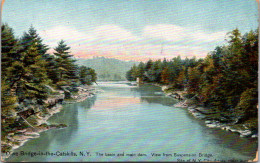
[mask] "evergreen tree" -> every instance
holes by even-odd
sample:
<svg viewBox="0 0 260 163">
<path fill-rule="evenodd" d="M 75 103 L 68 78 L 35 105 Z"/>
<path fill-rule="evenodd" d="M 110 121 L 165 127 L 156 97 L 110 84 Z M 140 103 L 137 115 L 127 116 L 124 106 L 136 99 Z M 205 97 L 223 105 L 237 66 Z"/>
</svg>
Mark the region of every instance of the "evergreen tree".
<svg viewBox="0 0 260 163">
<path fill-rule="evenodd" d="M 165 67 L 162 72 L 161 75 L 161 82 L 165 84 L 169 84 L 169 77 L 170 75 L 168 67 Z"/>
<path fill-rule="evenodd" d="M 8 68 L 7 67 L 7 72 L 9 75 L 10 81 L 10 87 L 15 90 L 16 94 L 18 97 L 20 102 L 21 102 L 25 99 L 33 99 L 37 100 L 38 103 L 42 104 L 44 99 L 46 99 L 47 95 L 47 91 L 45 85 L 49 82 L 48 80 L 46 71 L 45 66 L 46 65 L 45 60 L 42 59 L 42 55 L 39 54 L 37 48 L 37 42 L 34 43 L 34 44 L 30 46 L 26 52 L 22 53 L 21 61 L 17 61 L 12 64 L 13 65 Z"/>
<path fill-rule="evenodd" d="M 6 71 L 7 68 L 11 66 L 13 62 L 18 61 L 20 60 L 21 56 L 21 52 L 22 46 L 20 45 L 18 40 L 14 36 L 12 28 L 10 28 L 7 24 L 3 24 L 1 27 L 1 52 L 2 56 L 1 61 L 2 66 L 1 64 L 2 72 L 2 76 L 7 76 Z"/>
<path fill-rule="evenodd" d="M 56 56 L 56 60 L 58 69 L 57 71 L 59 75 L 58 76 L 58 81 L 64 83 L 68 84 L 72 84 L 72 79 L 78 79 L 77 72 L 77 67 L 75 63 L 76 60 L 72 59 L 73 55 L 71 55 L 69 51 L 70 47 L 67 46 L 63 40 L 61 40 L 58 44 L 58 46 L 53 50 L 57 51 L 53 54 Z"/>
<path fill-rule="evenodd" d="M 145 67 L 145 71 L 146 71 L 150 70 L 153 64 L 152 60 L 151 59 L 146 63 Z"/>
<path fill-rule="evenodd" d="M 140 62 L 137 68 L 137 77 L 139 77 L 143 79 L 144 78 L 145 68 L 145 64 L 142 62 Z"/>
<path fill-rule="evenodd" d="M 126 79 L 129 81 L 135 81 L 134 77 L 132 75 L 132 67 L 130 70 L 126 72 Z"/>
<path fill-rule="evenodd" d="M 96 82 L 97 77 L 94 69 L 88 68 L 85 66 L 80 66 L 79 71 L 80 80 L 81 84 L 84 84 L 82 85 L 86 84 L 90 85 L 92 82 Z"/>
<path fill-rule="evenodd" d="M 48 46 L 42 43 L 43 40 L 41 38 L 34 27 L 32 26 L 31 26 L 28 32 L 25 32 L 20 40 L 21 43 L 24 49 L 24 51 L 28 50 L 28 49 L 32 44 L 36 43 L 36 48 L 37 46 L 38 52 L 39 54 L 44 56 L 49 48 L 48 47 Z"/>
</svg>

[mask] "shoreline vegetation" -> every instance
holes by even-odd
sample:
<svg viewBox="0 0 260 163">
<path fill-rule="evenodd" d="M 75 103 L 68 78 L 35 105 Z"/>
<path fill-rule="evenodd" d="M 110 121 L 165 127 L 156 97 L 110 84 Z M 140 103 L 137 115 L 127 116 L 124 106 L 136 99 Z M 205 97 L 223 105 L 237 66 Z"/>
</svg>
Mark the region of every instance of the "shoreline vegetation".
<svg viewBox="0 0 260 163">
<path fill-rule="evenodd" d="M 227 34 L 226 44 L 217 47 L 204 58 L 196 59 L 196 57 L 183 59 L 179 56 L 169 60 L 150 60 L 147 62 L 141 62 L 137 65 L 135 65 L 125 74 L 128 81 L 135 81 L 138 83 L 149 83 L 161 86 L 166 95 L 177 98 L 180 102 L 174 106 L 185 108 L 196 118 L 205 120 L 205 125 L 211 128 L 220 128 L 225 130 L 239 133 L 241 137 L 249 137 L 253 138 L 258 137 L 258 42 L 259 30 L 251 31 L 242 35 L 237 28 Z"/>
<path fill-rule="evenodd" d="M 188 95 L 186 91 L 169 91 L 169 86 L 163 86 L 156 84 L 156 85 L 161 87 L 163 92 L 168 96 L 172 98 L 177 99 L 179 102 L 174 105 L 174 107 L 183 108 L 187 109 L 187 110 L 191 115 L 197 119 L 203 120 L 204 121 L 206 126 L 210 128 L 220 128 L 220 129 L 232 132 L 239 133 L 240 137 L 252 138 L 256 138 L 258 137 L 258 133 L 254 130 L 253 130 L 246 126 L 250 125 L 245 123 L 243 124 L 237 124 L 234 122 L 230 122 L 226 121 L 228 120 L 225 116 L 221 116 L 221 112 L 219 110 L 215 110 L 210 108 L 207 108 L 193 98 L 187 98 L 187 94 Z"/>
<path fill-rule="evenodd" d="M 59 93 L 50 97 L 45 101 L 46 103 L 51 105 L 51 107 L 47 108 L 45 113 L 40 115 L 36 115 L 35 121 L 33 126 L 28 122 L 26 121 L 30 127 L 23 129 L 17 130 L 13 132 L 8 134 L 7 139 L 7 141 L 3 142 L 2 143 L 2 148 L 9 147 L 10 149 L 8 153 L 10 153 L 9 154 L 3 157 L 2 156 L 2 160 L 7 158 L 11 155 L 13 150 L 18 148 L 24 145 L 24 143 L 31 139 L 39 137 L 41 132 L 43 132 L 52 129 L 60 129 L 65 128 L 68 126 L 65 124 L 50 124 L 47 122 L 49 118 L 53 116 L 54 114 L 58 113 L 63 109 L 63 105 L 66 104 L 81 102 L 85 100 L 90 97 L 92 97 L 96 94 L 96 90 L 91 86 L 87 85 L 84 86 L 76 87 L 79 91 L 73 95 L 72 94 L 70 98 L 65 98 L 65 92 L 63 91 L 58 91 L 58 92 Z M 58 90 L 51 89 L 56 92 Z"/>
<path fill-rule="evenodd" d="M 51 129 L 61 129 L 68 126 L 65 124 L 49 124 L 47 121 L 51 116 L 61 111 L 63 104 L 80 102 L 93 95 L 97 92 L 91 85 L 97 81 L 95 70 L 85 66 L 80 66 L 76 64 L 76 60 L 70 52 L 70 49 L 63 40 L 60 41 L 52 54 L 48 53 L 49 47 L 45 45 L 33 26 L 18 39 L 14 34 L 13 29 L 6 24 L 1 25 L 1 33 L 2 45 L 1 50 L 2 54 L 1 99 L 1 159 L 3 160 L 10 156 L 13 150 L 21 146 L 30 139 L 39 137 L 41 132 Z"/>
</svg>

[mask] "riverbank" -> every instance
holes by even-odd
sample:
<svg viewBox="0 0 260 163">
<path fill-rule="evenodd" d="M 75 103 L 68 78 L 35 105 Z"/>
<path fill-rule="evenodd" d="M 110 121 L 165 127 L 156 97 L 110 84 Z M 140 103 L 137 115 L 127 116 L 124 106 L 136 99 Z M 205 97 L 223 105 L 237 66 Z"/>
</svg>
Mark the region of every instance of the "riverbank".
<svg viewBox="0 0 260 163">
<path fill-rule="evenodd" d="M 18 148 L 31 139 L 40 137 L 40 133 L 46 131 L 50 129 L 62 129 L 68 126 L 65 124 L 50 124 L 46 121 L 55 114 L 60 112 L 63 108 L 62 104 L 74 103 L 83 101 L 90 97 L 94 96 L 96 94 L 96 90 L 91 86 L 85 85 L 87 86 L 83 86 L 72 88 L 78 90 L 73 92 L 67 89 L 60 90 L 56 90 L 48 86 L 52 93 L 45 101 L 45 106 L 44 111 L 40 111 L 37 104 L 30 103 L 30 105 L 23 103 L 18 106 L 23 109 L 19 112 L 17 114 L 22 121 L 27 125 L 18 128 L 20 129 L 13 130 L 12 132 L 8 133 L 4 140 L 1 140 L 1 145 L 2 151 L 1 160 L 5 160 L 7 158 L 12 154 L 13 150 Z M 39 111 L 34 111 L 37 110 Z"/>
<path fill-rule="evenodd" d="M 156 86 L 160 86 L 166 95 L 175 99 L 179 100 L 179 102 L 173 106 L 176 107 L 183 108 L 187 109 L 190 114 L 196 118 L 204 121 L 206 126 L 210 128 L 219 128 L 226 131 L 238 133 L 241 137 L 251 138 L 255 138 L 258 137 L 258 132 L 251 129 L 250 128 L 250 124 L 248 123 L 238 123 L 238 119 L 232 119 L 232 117 L 227 115 L 220 111 L 205 107 L 203 104 L 198 102 L 199 101 L 193 98 L 195 97 L 189 97 L 187 96 L 187 92 L 183 91 L 174 91 L 167 89 L 170 87 L 163 85 L 155 84 Z"/>
</svg>

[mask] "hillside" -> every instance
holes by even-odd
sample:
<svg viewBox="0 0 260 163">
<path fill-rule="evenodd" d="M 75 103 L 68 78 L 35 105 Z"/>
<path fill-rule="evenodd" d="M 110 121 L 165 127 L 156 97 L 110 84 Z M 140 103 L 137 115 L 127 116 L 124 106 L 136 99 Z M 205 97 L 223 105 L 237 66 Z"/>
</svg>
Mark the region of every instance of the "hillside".
<svg viewBox="0 0 260 163">
<path fill-rule="evenodd" d="M 92 68 L 94 68 L 97 74 L 98 78 L 98 80 L 126 80 L 125 75 L 128 70 L 135 64 L 138 64 L 138 62 L 130 61 L 124 61 L 112 58 L 98 57 L 96 57 L 92 59 L 78 59 L 76 63 L 80 64 L 78 65 L 83 65 Z"/>
</svg>

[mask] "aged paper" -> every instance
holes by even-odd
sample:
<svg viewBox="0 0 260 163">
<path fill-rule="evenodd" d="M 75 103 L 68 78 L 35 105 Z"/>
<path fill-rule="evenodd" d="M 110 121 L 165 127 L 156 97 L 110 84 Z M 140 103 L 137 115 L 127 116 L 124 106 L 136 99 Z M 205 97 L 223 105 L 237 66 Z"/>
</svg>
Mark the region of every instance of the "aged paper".
<svg viewBox="0 0 260 163">
<path fill-rule="evenodd" d="M 39 1 L 35 0 L 2 0 L 1 49 L 1 160 L 8 162 L 65 162 L 85 162 L 140 161 L 199 162 L 258 162 L 258 78 L 259 1 L 249 0 L 220 0 L 216 1 L 206 0 L 152 0 L 148 1 L 138 0 L 54 0 Z"/>
</svg>

